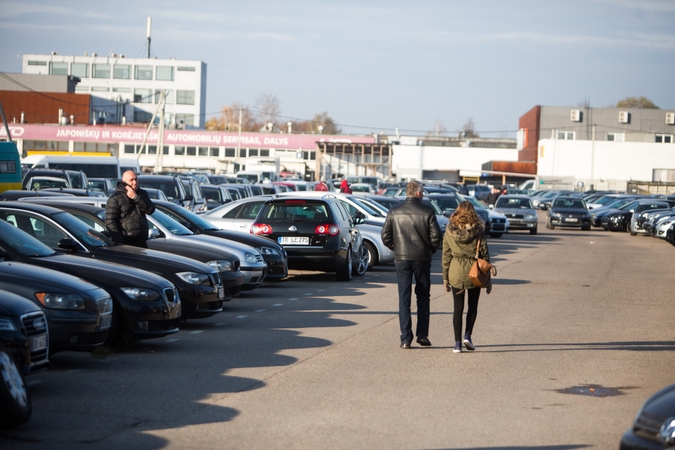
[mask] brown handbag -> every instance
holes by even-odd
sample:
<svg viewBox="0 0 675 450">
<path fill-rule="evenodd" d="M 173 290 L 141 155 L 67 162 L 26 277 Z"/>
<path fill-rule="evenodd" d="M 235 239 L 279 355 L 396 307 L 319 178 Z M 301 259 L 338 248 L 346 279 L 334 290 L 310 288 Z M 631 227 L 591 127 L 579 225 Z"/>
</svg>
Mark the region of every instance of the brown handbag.
<svg viewBox="0 0 675 450">
<path fill-rule="evenodd" d="M 479 252 L 481 239 L 477 241 L 475 260 L 469 272 L 468 276 L 473 285 L 480 288 L 486 288 L 488 295 L 491 291 L 491 276 L 496 276 L 497 272 L 496 267 L 491 264 L 486 260 L 479 258 Z"/>
</svg>

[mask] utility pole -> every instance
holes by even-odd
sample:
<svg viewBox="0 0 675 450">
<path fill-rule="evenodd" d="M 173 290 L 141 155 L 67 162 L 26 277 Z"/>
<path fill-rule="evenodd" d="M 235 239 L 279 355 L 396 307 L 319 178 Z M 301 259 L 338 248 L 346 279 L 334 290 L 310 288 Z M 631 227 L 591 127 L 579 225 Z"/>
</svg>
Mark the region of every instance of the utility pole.
<svg viewBox="0 0 675 450">
<path fill-rule="evenodd" d="M 240 153 L 241 141 L 242 121 L 242 108 L 239 108 L 239 115 L 238 134 L 237 149 L 237 153 L 234 158 L 239 158 Z"/>
<path fill-rule="evenodd" d="M 148 49 L 147 58 L 151 58 L 151 24 L 152 20 L 151 17 L 148 17 L 147 22 L 146 37 L 147 35 L 147 51 Z"/>
<path fill-rule="evenodd" d="M 161 109 L 161 113 L 159 127 L 159 132 L 157 153 L 156 160 L 155 168 L 155 172 L 161 172 L 163 169 L 162 165 L 163 155 L 164 130 L 165 126 L 165 106 L 166 90 L 162 90 L 161 95 L 160 101 Z"/>
</svg>

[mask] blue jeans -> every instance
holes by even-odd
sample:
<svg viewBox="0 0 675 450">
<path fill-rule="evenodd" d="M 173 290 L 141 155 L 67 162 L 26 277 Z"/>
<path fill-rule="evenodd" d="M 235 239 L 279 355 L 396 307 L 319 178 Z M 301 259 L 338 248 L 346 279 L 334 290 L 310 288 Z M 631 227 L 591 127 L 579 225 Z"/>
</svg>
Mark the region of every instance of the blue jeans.
<svg viewBox="0 0 675 450">
<path fill-rule="evenodd" d="M 417 301 L 417 324 L 416 333 L 417 337 L 428 337 L 430 313 L 430 274 L 431 262 L 411 261 L 396 261 L 395 264 L 396 269 L 399 299 L 399 318 L 401 334 L 401 342 L 406 342 L 411 343 L 413 339 L 411 311 L 411 298 L 413 275 L 415 280 L 415 293 Z"/>
</svg>

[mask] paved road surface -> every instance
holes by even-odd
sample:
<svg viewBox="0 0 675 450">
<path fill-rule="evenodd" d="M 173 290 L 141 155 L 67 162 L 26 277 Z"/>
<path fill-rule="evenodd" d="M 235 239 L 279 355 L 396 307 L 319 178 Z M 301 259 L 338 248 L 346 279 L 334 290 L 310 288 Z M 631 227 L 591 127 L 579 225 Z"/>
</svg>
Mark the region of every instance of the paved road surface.
<svg viewBox="0 0 675 450">
<path fill-rule="evenodd" d="M 675 304 L 672 291 L 675 248 L 659 239 L 600 231 L 545 230 L 542 222 L 538 236 L 515 232 L 488 243 L 499 272 L 492 295 L 482 294 L 473 338 L 478 351 L 453 355 L 452 301 L 441 285 L 440 252 L 433 266 L 431 348 L 400 349 L 394 267 L 378 267 L 350 283 L 335 283 L 333 275 L 293 272 L 291 279 L 249 292 L 227 305 L 227 312 L 209 319 L 189 321 L 175 337 L 141 342 L 121 353 L 103 359 L 86 354 L 62 353 L 53 357 L 53 369 L 28 377 L 35 410 L 30 422 L 15 430 L 0 432 L 0 449 L 113 449 L 126 448 L 225 449 L 424 449 L 524 448 L 537 449 L 618 448 L 619 439 L 645 397 L 675 380 Z"/>
</svg>

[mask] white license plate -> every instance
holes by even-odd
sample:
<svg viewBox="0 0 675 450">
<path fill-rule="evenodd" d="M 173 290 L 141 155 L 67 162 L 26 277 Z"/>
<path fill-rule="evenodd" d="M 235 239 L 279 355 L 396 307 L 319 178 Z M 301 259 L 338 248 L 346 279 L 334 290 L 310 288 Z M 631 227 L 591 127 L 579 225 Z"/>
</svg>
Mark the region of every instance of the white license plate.
<svg viewBox="0 0 675 450">
<path fill-rule="evenodd" d="M 309 237 L 293 236 L 280 236 L 278 239 L 280 245 L 309 245 Z"/>
<path fill-rule="evenodd" d="M 112 314 L 107 314 L 109 315 L 101 316 L 99 329 L 106 329 L 110 328 L 112 320 Z"/>
<path fill-rule="evenodd" d="M 46 348 L 47 348 L 47 334 L 44 334 L 44 335 L 32 337 L 31 340 L 31 351 L 33 352 L 42 350 Z"/>
<path fill-rule="evenodd" d="M 223 287 L 219 287 L 218 290 L 218 299 L 220 299 L 224 298 L 224 289 Z"/>
<path fill-rule="evenodd" d="M 565 218 L 564 220 L 567 222 L 578 222 L 578 219 L 576 218 Z"/>
</svg>

